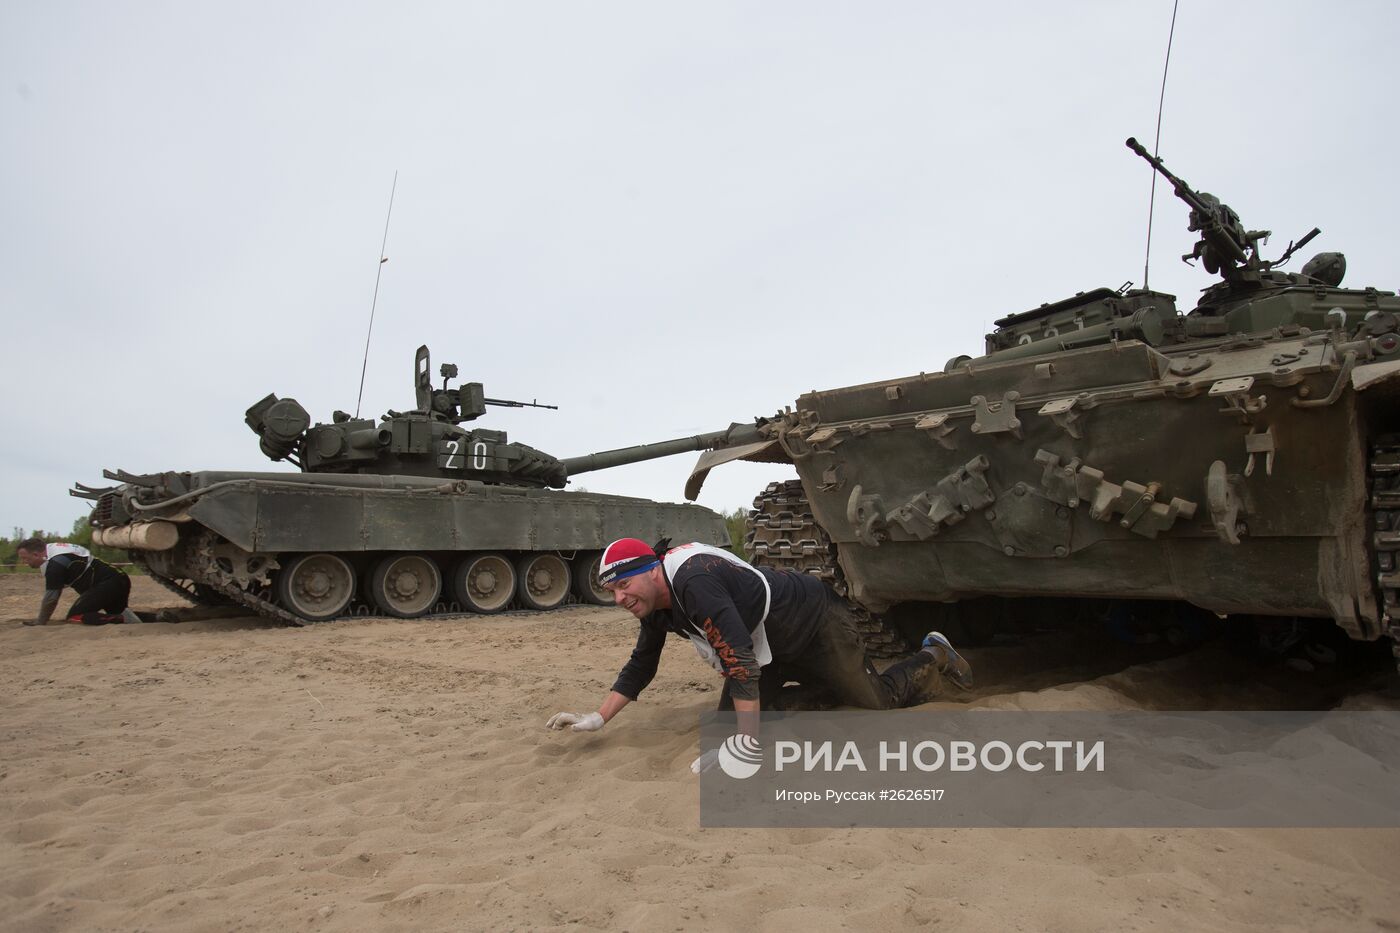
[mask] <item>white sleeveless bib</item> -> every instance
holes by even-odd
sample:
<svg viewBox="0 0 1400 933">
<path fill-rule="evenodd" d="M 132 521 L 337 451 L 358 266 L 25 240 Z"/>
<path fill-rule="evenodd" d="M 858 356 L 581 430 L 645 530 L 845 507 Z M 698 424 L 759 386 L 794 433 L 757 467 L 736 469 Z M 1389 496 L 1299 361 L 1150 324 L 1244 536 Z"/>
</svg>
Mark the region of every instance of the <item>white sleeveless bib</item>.
<svg viewBox="0 0 1400 933">
<path fill-rule="evenodd" d="M 756 568 L 727 551 L 703 544 L 693 543 L 675 548 L 668 552 L 663 560 L 663 571 L 672 583 L 676 574 L 684 563 L 692 557 L 704 554 L 718 556 L 755 574 L 763 585 L 765 596 L 763 614 L 758 624 L 751 633 L 756 658 L 760 668 L 772 662 L 772 653 L 766 636 L 765 623 L 771 607 L 771 589 L 767 579 Z M 717 653 L 695 621 L 688 618 L 682 608 L 675 607 L 686 620 L 692 630 L 686 633 L 701 659 L 723 674 L 724 666 Z"/>
</svg>

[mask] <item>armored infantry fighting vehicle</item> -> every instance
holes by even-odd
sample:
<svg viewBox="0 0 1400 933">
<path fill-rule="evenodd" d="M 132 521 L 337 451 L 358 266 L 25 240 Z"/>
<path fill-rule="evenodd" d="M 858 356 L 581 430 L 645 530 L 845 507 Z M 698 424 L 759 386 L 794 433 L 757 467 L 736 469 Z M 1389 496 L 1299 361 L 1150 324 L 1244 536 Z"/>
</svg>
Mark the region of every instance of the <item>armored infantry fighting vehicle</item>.
<svg viewBox="0 0 1400 933">
<path fill-rule="evenodd" d="M 941 371 L 805 394 L 792 410 L 727 435 L 732 444 L 703 453 L 686 487 L 693 500 L 709 470 L 731 459 L 778 459 L 793 463 L 801 479 L 771 486 L 755 501 L 749 540 L 756 560 L 821 573 L 874 613 L 908 602 L 982 604 L 980 597 L 1041 597 L 1196 606 L 1222 615 L 1330 618 L 1356 640 L 1400 635 L 1396 557 L 1400 540 L 1400 301 L 1393 292 L 1341 285 L 1346 262 L 1340 253 L 1320 253 L 1294 274 L 1279 268 L 1320 231 L 1313 230 L 1271 262 L 1259 252 L 1268 231 L 1248 230 L 1220 199 L 1194 191 L 1133 140 L 1127 141 L 1185 200 L 1199 242 L 1186 258 L 1220 278 L 1188 313 L 1179 313 L 1173 295 L 1142 289 L 1098 289 L 1000 319 L 980 357 L 958 356 Z"/>
<path fill-rule="evenodd" d="M 485 414 L 488 406 L 553 407 L 486 397 L 480 382 L 448 388 L 458 369 L 449 363 L 441 368 L 442 388 L 433 386 L 428 348 L 419 347 L 414 361 L 415 409 L 374 420 L 335 412 L 330 423 L 316 423 L 296 400 L 269 395 L 247 410 L 246 420 L 269 459 L 290 462 L 302 472 L 167 472 L 143 475 L 103 471 L 121 485 L 97 489 L 78 484 L 72 494 L 97 501 L 91 517 L 96 543 L 127 549 L 133 560 L 179 594 L 203 603 L 231 602 L 292 624 L 329 620 L 353 612 L 377 611 L 404 618 L 454 610 L 488 614 L 512 607 L 549 610 L 573 598 L 598 605 L 612 600 L 597 584 L 596 567 L 602 548 L 615 538 L 640 534 L 729 545 L 724 520 L 706 508 L 611 495 L 560 491 L 571 474 L 694 448 L 690 441 L 628 449 L 623 460 L 603 454 L 563 461 L 492 430 L 463 427 Z"/>
</svg>

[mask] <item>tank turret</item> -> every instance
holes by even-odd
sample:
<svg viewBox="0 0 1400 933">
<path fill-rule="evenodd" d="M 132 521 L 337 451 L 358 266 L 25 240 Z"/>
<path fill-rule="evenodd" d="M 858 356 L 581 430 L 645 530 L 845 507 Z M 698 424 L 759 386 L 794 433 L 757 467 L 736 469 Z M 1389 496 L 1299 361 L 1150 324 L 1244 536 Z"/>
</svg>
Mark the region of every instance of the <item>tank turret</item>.
<svg viewBox="0 0 1400 933">
<path fill-rule="evenodd" d="M 509 443 L 506 432 L 460 426 L 484 416 L 488 406 L 554 408 L 558 406 L 485 397 L 482 383 L 471 382 L 449 389 L 449 382 L 459 374 L 455 363 L 441 366 L 442 387 L 433 386 L 429 349 L 422 345 L 416 352 L 414 366 L 415 408 L 404 412 L 389 410 L 378 422 L 335 411 L 330 423 L 311 423 L 311 417 L 297 401 L 269 394 L 246 411 L 245 423 L 260 437 L 260 448 L 272 461 L 286 460 L 307 473 L 374 474 L 467 479 L 493 484 L 563 488 L 569 473 L 557 458 L 524 444 Z"/>
</svg>

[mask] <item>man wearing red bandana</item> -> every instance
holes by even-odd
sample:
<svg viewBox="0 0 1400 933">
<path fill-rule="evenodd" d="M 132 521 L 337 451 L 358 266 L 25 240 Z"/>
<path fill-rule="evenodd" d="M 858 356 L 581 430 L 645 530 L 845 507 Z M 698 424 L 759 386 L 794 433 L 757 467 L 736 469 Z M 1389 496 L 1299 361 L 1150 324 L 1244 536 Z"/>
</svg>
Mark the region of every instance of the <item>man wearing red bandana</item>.
<svg viewBox="0 0 1400 933">
<path fill-rule="evenodd" d="M 719 710 L 751 714 L 779 704 L 782 686 L 790 680 L 828 693 L 843 704 L 870 709 L 891 709 L 920 703 L 938 690 L 944 677 L 966 690 L 972 686 L 971 666 L 940 633 L 930 632 L 919 651 L 879 673 L 867 657 L 850 610 L 843 599 L 816 577 L 799 572 L 752 566 L 727 551 L 697 543 L 671 548 L 665 539 L 654 548 L 633 537 L 610 543 L 600 562 L 599 581 L 641 623 L 636 647 L 598 711 L 585 714 L 561 712 L 549 719 L 548 728 L 595 732 L 637 697 L 655 676 L 665 640 L 671 634 L 689 639 L 699 655 L 725 677 Z"/>
</svg>

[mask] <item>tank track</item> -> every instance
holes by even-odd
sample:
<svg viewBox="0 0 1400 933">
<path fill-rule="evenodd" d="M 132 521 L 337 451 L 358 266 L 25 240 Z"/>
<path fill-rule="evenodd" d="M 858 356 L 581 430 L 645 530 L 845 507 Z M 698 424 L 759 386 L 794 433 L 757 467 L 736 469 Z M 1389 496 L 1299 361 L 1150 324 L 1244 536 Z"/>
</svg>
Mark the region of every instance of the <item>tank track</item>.
<svg viewBox="0 0 1400 933">
<path fill-rule="evenodd" d="M 143 563 L 142 564 L 146 575 L 165 589 L 185 600 L 201 604 L 201 602 L 193 591 L 193 584 L 187 587 L 174 579 L 155 572 Z"/>
<path fill-rule="evenodd" d="M 1377 583 L 1381 606 L 1383 631 L 1392 639 L 1392 649 L 1400 667 L 1400 565 L 1400 515 L 1400 435 L 1381 436 L 1372 447 L 1369 467 L 1372 538 L 1372 567 Z"/>
<path fill-rule="evenodd" d="M 817 577 L 830 585 L 842 596 L 848 596 L 848 587 L 836 557 L 836 547 L 815 520 L 800 480 L 771 483 L 755 498 L 746 522 L 744 546 L 754 565 L 801 571 Z M 879 659 L 907 655 L 913 648 L 900 633 L 881 618 L 848 600 L 870 655 Z"/>
<path fill-rule="evenodd" d="M 211 599 L 207 588 L 202 592 L 202 584 L 191 582 L 182 582 L 153 570 L 147 562 L 140 556 L 141 552 L 133 551 L 130 554 L 132 562 L 140 566 L 144 574 L 170 592 L 196 605 L 207 606 L 221 605 L 223 600 Z"/>
</svg>

